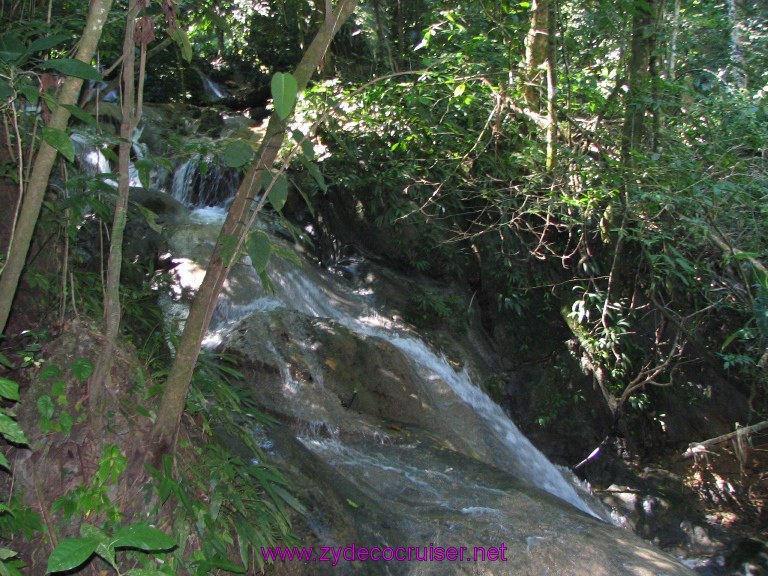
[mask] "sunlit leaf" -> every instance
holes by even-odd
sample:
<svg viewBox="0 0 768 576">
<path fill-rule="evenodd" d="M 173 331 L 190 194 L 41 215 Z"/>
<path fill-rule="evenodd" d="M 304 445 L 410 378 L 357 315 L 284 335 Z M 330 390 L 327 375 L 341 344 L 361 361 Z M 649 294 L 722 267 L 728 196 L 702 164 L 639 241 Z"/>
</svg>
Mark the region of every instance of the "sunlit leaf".
<svg viewBox="0 0 768 576">
<path fill-rule="evenodd" d="M 298 91 L 298 87 L 295 77 L 288 73 L 277 72 L 273 76 L 271 82 L 271 91 L 275 109 L 280 119 L 285 120 L 290 114 L 295 104 Z"/>
<path fill-rule="evenodd" d="M 188 36 L 184 30 L 180 28 L 176 28 L 170 31 L 170 36 L 180 48 L 183 59 L 187 62 L 191 62 L 193 54 L 192 46 Z"/>
</svg>

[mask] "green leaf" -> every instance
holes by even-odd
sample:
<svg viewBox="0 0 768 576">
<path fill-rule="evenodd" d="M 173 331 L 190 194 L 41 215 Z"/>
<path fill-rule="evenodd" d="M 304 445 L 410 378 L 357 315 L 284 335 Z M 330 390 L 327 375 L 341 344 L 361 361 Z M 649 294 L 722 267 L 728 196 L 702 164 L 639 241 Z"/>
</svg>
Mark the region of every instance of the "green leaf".
<svg viewBox="0 0 768 576">
<path fill-rule="evenodd" d="M 0 365 L 2 365 L 8 368 L 13 368 L 13 365 L 11 361 L 1 352 L 0 353 Z"/>
<path fill-rule="evenodd" d="M 42 379 L 48 380 L 60 377 L 62 373 L 61 369 L 57 366 L 53 364 L 47 364 L 41 369 L 40 375 Z"/>
<path fill-rule="evenodd" d="M 41 395 L 38 399 L 36 404 L 39 412 L 40 416 L 45 419 L 50 420 L 53 416 L 55 412 L 55 406 L 50 396 L 46 395 Z"/>
<path fill-rule="evenodd" d="M 295 77 L 288 73 L 277 72 L 273 76 L 271 82 L 271 89 L 275 110 L 281 120 L 285 120 L 291 113 L 295 104 L 298 91 L 298 87 Z"/>
<path fill-rule="evenodd" d="M 266 269 L 271 253 L 271 243 L 268 235 L 262 231 L 255 231 L 250 234 L 246 244 L 246 248 L 251 259 L 254 269 L 258 272 L 262 272 Z"/>
<path fill-rule="evenodd" d="M 73 569 L 78 567 L 85 563 L 94 553 L 100 542 L 97 538 L 71 538 L 62 541 L 54 550 L 48 560 L 47 573 L 64 571 Z"/>
<path fill-rule="evenodd" d="M 65 109 L 69 110 L 72 115 L 83 123 L 96 128 L 98 124 L 94 116 L 87 112 L 79 106 L 75 105 L 64 105 Z"/>
<path fill-rule="evenodd" d="M 212 568 L 218 569 L 237 574 L 245 574 L 246 572 L 244 567 L 229 560 L 217 553 L 214 557 L 209 560 L 209 567 Z"/>
<path fill-rule="evenodd" d="M 76 59 L 53 59 L 45 61 L 41 65 L 42 68 L 48 70 L 54 70 L 67 76 L 71 76 L 93 81 L 98 82 L 103 80 L 101 73 L 92 66 Z"/>
<path fill-rule="evenodd" d="M 23 445 L 27 445 L 28 441 L 21 428 L 17 422 L 3 412 L 0 412 L 0 435 L 10 442 Z"/>
<path fill-rule="evenodd" d="M 9 559 L 10 558 L 17 556 L 17 552 L 14 551 L 9 549 L 0 547 L 0 561 Z"/>
<path fill-rule="evenodd" d="M 46 51 L 61 44 L 66 41 L 72 38 L 68 35 L 59 34 L 51 36 L 39 38 L 31 43 L 26 49 L 23 58 L 27 57 L 35 52 Z"/>
<path fill-rule="evenodd" d="M 284 174 L 281 173 L 276 175 L 271 189 L 268 195 L 268 199 L 273 208 L 278 211 L 282 210 L 287 200 L 288 194 L 288 181 Z M 265 173 L 265 177 L 267 177 L 269 173 Z M 265 183 L 265 188 L 269 186 Z"/>
<path fill-rule="evenodd" d="M 20 80 L 17 85 L 18 89 L 25 97 L 31 105 L 36 107 L 38 104 L 40 96 L 38 87 L 34 85 L 25 77 Z"/>
<path fill-rule="evenodd" d="M 156 551 L 168 551 L 176 547 L 176 541 L 162 531 L 146 524 L 138 524 L 121 527 L 113 535 L 112 547 L 117 548 L 133 548 L 147 552 Z"/>
<path fill-rule="evenodd" d="M 238 239 L 236 236 L 229 234 L 222 234 L 219 240 L 221 247 L 221 254 L 222 260 L 225 265 L 229 265 L 234 258 L 238 243 Z"/>
<path fill-rule="evenodd" d="M 285 503 L 298 512 L 303 515 L 307 515 L 307 511 L 303 504 L 295 498 L 295 497 L 280 486 L 272 484 L 272 488 Z"/>
<path fill-rule="evenodd" d="M 17 383 L 6 378 L 0 377 L 0 397 L 13 401 L 19 401 L 19 387 Z"/>
<path fill-rule="evenodd" d="M 122 574 L 125 576 L 166 576 L 169 574 L 154 568 L 134 568 Z"/>
<path fill-rule="evenodd" d="M 249 163 L 253 156 L 254 152 L 252 147 L 246 142 L 242 140 L 233 140 L 227 144 L 222 153 L 222 160 L 227 167 L 234 168 L 239 168 Z"/>
<path fill-rule="evenodd" d="M 155 164 L 151 159 L 142 159 L 136 160 L 134 164 L 137 170 L 139 178 L 141 184 L 145 189 L 149 189 L 150 183 L 151 170 Z"/>
<path fill-rule="evenodd" d="M 0 468 L 4 468 L 5 470 L 10 471 L 10 466 L 8 461 L 4 454 L 0 451 Z M 4 510 L 0 509 L 0 513 L 4 512 L 2 511 Z"/>
<path fill-rule="evenodd" d="M 48 127 L 43 127 L 43 137 L 44 141 L 63 155 L 68 161 L 73 162 L 75 157 L 75 151 L 74 146 L 68 135 L 65 131 Z"/>
<path fill-rule="evenodd" d="M 72 373 L 82 384 L 86 381 L 94 371 L 94 364 L 87 358 L 82 358 L 82 357 L 75 360 L 70 367 Z"/>
<path fill-rule="evenodd" d="M 7 80 L 0 78 L 0 101 L 5 101 L 14 96 L 15 91 L 11 85 Z"/>
<path fill-rule="evenodd" d="M 323 191 L 327 191 L 327 185 L 324 179 L 324 177 L 318 166 L 313 162 L 306 159 L 303 156 L 299 158 L 301 162 L 306 168 L 317 184 L 319 188 Z M 312 209 L 307 200 L 307 204 L 311 212 Z M 304 194 L 299 190 L 302 195 Z"/>
<path fill-rule="evenodd" d="M 191 62 L 193 54 L 192 47 L 188 36 L 184 30 L 180 28 L 176 28 L 170 31 L 170 36 L 176 43 L 180 47 L 183 59 L 187 62 Z"/>
</svg>

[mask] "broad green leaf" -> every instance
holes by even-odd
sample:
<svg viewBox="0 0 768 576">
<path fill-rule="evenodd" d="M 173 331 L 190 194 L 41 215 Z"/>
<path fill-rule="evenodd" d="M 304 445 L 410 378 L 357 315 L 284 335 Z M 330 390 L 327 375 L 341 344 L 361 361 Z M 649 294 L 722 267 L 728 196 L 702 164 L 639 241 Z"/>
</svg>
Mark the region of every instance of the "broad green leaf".
<svg viewBox="0 0 768 576">
<path fill-rule="evenodd" d="M 55 412 L 55 406 L 50 396 L 46 395 L 41 395 L 38 399 L 36 404 L 40 415 L 42 418 L 50 420 L 53 416 Z"/>
<path fill-rule="evenodd" d="M 75 157 L 75 151 L 74 146 L 68 135 L 65 131 L 48 127 L 43 127 L 43 138 L 45 142 L 62 154 L 68 161 L 73 162 Z"/>
<path fill-rule="evenodd" d="M 99 82 L 103 80 L 101 73 L 92 66 L 76 59 L 53 59 L 45 61 L 41 65 L 42 68 L 48 70 L 54 70 L 67 76 L 71 76 L 94 81 Z"/>
<path fill-rule="evenodd" d="M 175 540 L 160 530 L 145 524 L 137 524 L 135 525 L 123 526 L 116 531 L 113 536 L 112 546 L 115 548 L 133 548 L 147 552 L 154 551 L 167 551 L 175 548 L 177 544 Z"/>
<path fill-rule="evenodd" d="M 277 176 L 272 189 L 269 194 L 268 199 L 275 210 L 280 211 L 285 205 L 288 195 L 288 182 L 286 176 L 282 173 Z"/>
<path fill-rule="evenodd" d="M 25 77 L 18 82 L 17 87 L 18 89 L 24 96 L 31 105 L 36 107 L 38 105 L 40 96 L 38 87 L 34 85 Z"/>
<path fill-rule="evenodd" d="M 9 471 L 10 471 L 10 466 L 8 461 L 4 454 L 0 452 L 0 468 L 3 468 Z M 0 513 L 4 512 L 2 511 L 4 510 L 0 509 Z"/>
<path fill-rule="evenodd" d="M 220 237 L 219 241 L 221 245 L 221 255 L 224 265 L 227 266 L 231 263 L 235 255 L 238 243 L 238 239 L 236 236 L 228 234 L 224 234 Z"/>
<path fill-rule="evenodd" d="M 26 57 L 36 52 L 48 50 L 63 43 L 64 42 L 72 38 L 68 35 L 59 34 L 51 36 L 39 38 L 31 43 L 25 50 L 24 57 Z"/>
<path fill-rule="evenodd" d="M 80 566 L 86 562 L 94 553 L 100 542 L 97 538 L 71 538 L 62 541 L 54 550 L 48 560 L 47 573 L 57 572 L 71 570 Z"/>
<path fill-rule="evenodd" d="M 308 160 L 312 160 L 315 158 L 314 147 L 312 143 L 300 130 L 297 129 L 292 131 L 292 136 L 295 142 L 301 147 L 303 156 Z"/>
<path fill-rule="evenodd" d="M 278 72 L 273 75 L 271 82 L 271 89 L 275 110 L 281 120 L 285 120 L 291 113 L 295 104 L 298 91 L 297 83 L 295 78 L 292 74 Z"/>
<path fill-rule="evenodd" d="M 0 436 L 11 442 L 16 444 L 27 445 L 28 441 L 24 433 L 18 423 L 6 414 L 4 412 L 0 412 Z"/>
<path fill-rule="evenodd" d="M 0 377 L 0 397 L 4 398 L 8 400 L 19 401 L 19 387 L 17 383 L 6 378 Z"/>
<path fill-rule="evenodd" d="M 17 552 L 14 551 L 6 548 L 1 548 L 0 546 L 0 561 L 9 559 L 10 558 L 17 556 Z"/>
<path fill-rule="evenodd" d="M 180 28 L 176 28 L 170 31 L 170 36 L 180 48 L 183 59 L 187 62 L 191 62 L 193 54 L 192 47 L 188 36 L 184 30 Z"/>
<path fill-rule="evenodd" d="M 76 359 L 72 364 L 70 368 L 73 375 L 83 384 L 90 376 L 93 373 L 94 367 L 93 363 L 87 358 L 80 357 Z"/>
<path fill-rule="evenodd" d="M 63 374 L 60 368 L 54 364 L 46 364 L 42 369 L 40 373 L 41 379 L 49 380 L 60 377 Z"/>
<path fill-rule="evenodd" d="M 0 77 L 0 101 L 5 101 L 14 96 L 14 90 L 10 83 L 6 80 Z"/>
<path fill-rule="evenodd" d="M 272 250 L 271 243 L 268 235 L 262 231 L 255 231 L 250 234 L 246 244 L 246 248 L 251 259 L 254 269 L 258 272 L 262 272 L 266 269 Z"/>
<path fill-rule="evenodd" d="M 234 168 L 239 168 L 249 163 L 253 156 L 254 152 L 252 147 L 246 142 L 242 140 L 233 140 L 227 144 L 222 153 L 222 160 L 227 167 Z"/>
<path fill-rule="evenodd" d="M 97 128 L 98 124 L 94 116 L 84 110 L 80 106 L 74 105 L 64 105 L 65 108 L 70 111 L 73 116 L 82 122 L 88 125 Z"/>
<path fill-rule="evenodd" d="M 0 365 L 2 365 L 8 368 L 13 368 L 13 365 L 6 355 L 1 352 L 0 353 Z"/>
</svg>

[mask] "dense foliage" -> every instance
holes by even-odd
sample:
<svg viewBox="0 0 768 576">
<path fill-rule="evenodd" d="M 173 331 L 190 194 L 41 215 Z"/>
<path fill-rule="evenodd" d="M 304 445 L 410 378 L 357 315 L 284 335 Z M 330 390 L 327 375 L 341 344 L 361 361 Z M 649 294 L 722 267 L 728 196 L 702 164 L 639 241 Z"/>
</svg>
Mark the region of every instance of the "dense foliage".
<svg viewBox="0 0 768 576">
<path fill-rule="evenodd" d="M 670 394 L 692 402 L 706 395 L 710 375 L 731 381 L 746 399 L 745 423 L 764 420 L 768 414 L 768 206 L 768 9 L 756 3 L 640 0 L 581 2 L 482 0 L 451 5 L 433 0 L 366 0 L 342 27 L 318 66 L 319 78 L 300 97 L 292 127 L 298 149 L 289 178 L 310 209 L 292 215 L 313 220 L 319 259 L 330 267 L 350 251 L 375 252 L 399 267 L 468 289 L 472 301 L 437 290 L 414 295 L 408 321 L 462 330 L 465 311 L 477 305 L 483 328 L 493 336 L 515 326 L 556 321 L 573 340 L 572 352 L 590 374 L 611 417 L 610 434 L 643 434 L 642 421 L 663 429 L 661 407 Z M 191 156 L 208 169 L 245 169 L 256 156 L 250 139 L 232 131 L 216 142 L 225 122 L 211 110 L 195 112 L 200 134 L 164 139 L 165 149 L 141 158 L 131 150 L 130 105 L 119 102 L 126 12 L 131 5 L 144 20 L 135 52 L 150 60 L 140 74 L 147 100 L 173 105 L 211 103 L 259 118 L 275 108 L 280 122 L 290 121 L 297 88 L 291 75 L 327 14 L 324 0 L 244 1 L 114 2 L 91 65 L 73 59 L 89 7 L 81 2 L 45 3 L 21 0 L 0 8 L 0 112 L 3 118 L 0 183 L 6 209 L 0 219 L 0 279 L 5 273 L 35 160 L 43 142 L 60 153 L 36 227 L 36 244 L 29 255 L 11 326 L 0 363 L 14 379 L 0 375 L 0 436 L 15 446 L 28 442 L 10 406 L 23 398 L 15 381 L 44 362 L 35 356 L 46 337 L 74 317 L 105 318 L 111 310 L 103 299 L 106 252 L 120 195 L 112 185 L 118 174 L 99 174 L 74 160 L 76 153 L 99 149 L 108 160 L 133 160 L 141 184 L 150 187 Z M 288 536 L 291 497 L 281 475 L 267 466 L 253 465 L 209 440 L 220 427 L 240 429 L 239 442 L 254 452 L 252 407 L 226 362 L 201 361 L 187 400 L 187 414 L 201 429 L 180 452 L 209 466 L 173 466 L 169 456 L 152 466 L 156 503 L 175 502 L 165 525 L 176 536 L 196 532 L 198 550 L 177 549 L 167 568 L 193 571 L 236 570 L 254 560 L 253 548 Z M 150 210 L 133 205 L 128 220 L 146 232 L 147 244 L 125 247 L 122 256 L 122 335 L 136 344 L 155 381 L 163 382 L 177 335 L 165 333 L 153 299 L 166 279 L 148 253 L 160 250 L 159 228 Z M 83 563 L 95 553 L 119 571 L 114 540 L 141 551 L 168 551 L 174 544 L 142 524 L 121 525 L 121 512 L 109 495 L 127 466 L 118 448 L 105 445 L 93 480 L 56 504 L 69 517 L 96 514 L 103 523 L 68 542 Z M 70 435 L 82 405 L 67 399 L 58 381 L 38 407 L 46 433 Z M 39 533 L 43 527 L 21 502 L 0 505 L 0 538 Z M 74 116 L 75 132 L 50 127 L 63 76 L 88 81 L 75 103 L 63 106 Z M 269 240 L 255 234 L 244 241 L 263 274 L 267 268 Z M 287 202 L 288 180 L 281 174 L 258 184 L 273 187 L 272 208 L 279 212 Z M 564 405 L 583 394 L 553 395 L 538 421 L 553 422 Z M 0 574 L 20 573 L 14 551 L 0 547 Z M 52 557 L 59 571 L 79 567 L 61 560 L 68 548 Z M 279 98 L 274 82 L 291 84 L 291 98 Z M 149 404 L 157 399 L 157 388 L 138 386 Z M 133 554 L 130 566 L 151 563 L 141 554 Z M 62 368 L 83 385 L 75 364 Z M 248 513 L 264 519 L 257 528 L 245 521 Z M 10 471 L 11 463 L 0 452 L 0 467 Z M 221 94 L 205 92 L 213 78 Z"/>
</svg>

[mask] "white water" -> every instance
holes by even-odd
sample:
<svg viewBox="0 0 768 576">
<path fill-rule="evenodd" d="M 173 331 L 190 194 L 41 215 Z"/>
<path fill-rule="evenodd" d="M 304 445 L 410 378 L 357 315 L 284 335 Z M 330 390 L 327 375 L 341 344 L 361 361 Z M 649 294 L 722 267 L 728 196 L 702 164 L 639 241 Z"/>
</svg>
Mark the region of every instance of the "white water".
<svg viewBox="0 0 768 576">
<path fill-rule="evenodd" d="M 573 485 L 563 475 L 517 428 L 498 405 L 472 382 L 469 369 L 455 370 L 443 355 L 436 352 L 425 342 L 409 331 L 407 326 L 378 306 L 371 286 L 375 286 L 375 277 L 368 283 L 365 290 L 356 290 L 329 274 L 305 264 L 302 270 L 282 260 L 273 257 L 269 267 L 269 275 L 276 288 L 276 295 L 254 294 L 249 301 L 234 302 L 223 296 L 217 304 L 218 322 L 207 338 L 207 345 L 215 345 L 230 325 L 256 310 L 268 310 L 281 307 L 315 317 L 332 319 L 363 337 L 375 337 L 385 340 L 395 346 L 408 358 L 419 375 L 427 382 L 444 382 L 466 405 L 470 406 L 487 426 L 486 432 L 494 438 L 493 445 L 499 447 L 494 464 L 517 477 L 554 495 L 579 509 L 597 517 L 579 495 Z M 193 210 L 191 218 L 193 222 L 220 227 L 224 217 L 223 208 L 204 208 Z M 252 268 L 241 264 L 239 273 L 245 272 L 253 278 L 255 274 Z M 244 277 L 238 277 L 236 282 L 243 282 Z"/>
<path fill-rule="evenodd" d="M 283 275 L 272 275 L 276 285 L 289 289 L 284 295 L 278 295 L 284 307 L 314 316 L 332 318 L 360 335 L 378 337 L 394 345 L 406 355 L 420 374 L 428 381 L 439 379 L 444 382 L 487 423 L 499 442 L 508 451 L 508 458 L 499 457 L 498 462 L 511 462 L 510 469 L 518 476 L 525 474 L 531 483 L 588 513 L 597 516 L 586 504 L 562 474 L 517 428 L 498 405 L 493 402 L 490 397 L 472 382 L 466 367 L 459 371 L 455 370 L 443 355 L 437 353 L 422 340 L 414 336 L 399 322 L 378 314 L 370 308 L 370 297 L 362 298 L 332 285 L 332 278 L 325 278 L 322 284 L 314 283 L 308 276 L 297 271 L 290 271 Z"/>
</svg>

